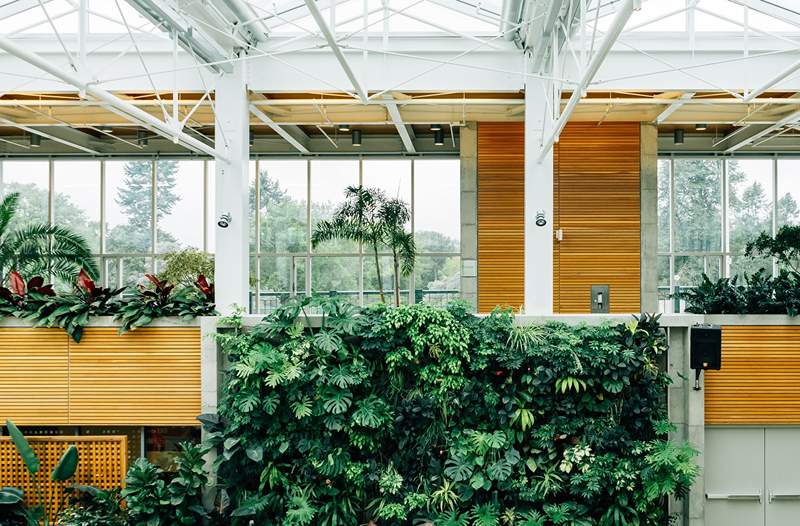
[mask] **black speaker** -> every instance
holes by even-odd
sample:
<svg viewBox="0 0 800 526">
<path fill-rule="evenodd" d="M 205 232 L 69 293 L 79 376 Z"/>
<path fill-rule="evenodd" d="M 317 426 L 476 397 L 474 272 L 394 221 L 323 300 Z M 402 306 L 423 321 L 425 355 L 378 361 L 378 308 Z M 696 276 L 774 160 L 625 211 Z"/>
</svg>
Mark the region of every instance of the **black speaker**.
<svg viewBox="0 0 800 526">
<path fill-rule="evenodd" d="M 721 327 L 712 325 L 700 325 L 691 328 L 690 347 L 690 365 L 693 370 L 721 370 Z"/>
</svg>

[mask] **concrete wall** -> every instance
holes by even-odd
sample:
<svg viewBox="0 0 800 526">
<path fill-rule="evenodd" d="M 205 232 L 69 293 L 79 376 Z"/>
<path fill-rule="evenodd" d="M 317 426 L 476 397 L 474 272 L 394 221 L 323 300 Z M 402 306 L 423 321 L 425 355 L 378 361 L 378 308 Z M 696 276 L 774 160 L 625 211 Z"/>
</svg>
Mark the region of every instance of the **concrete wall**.
<svg viewBox="0 0 800 526">
<path fill-rule="evenodd" d="M 477 123 L 469 123 L 465 126 L 460 128 L 460 151 L 461 171 L 460 186 L 461 206 L 460 210 L 461 218 L 461 298 L 477 308 L 477 243 L 478 239 L 477 196 Z"/>
<path fill-rule="evenodd" d="M 640 219 L 641 245 L 640 268 L 641 290 L 641 311 L 646 312 L 656 312 L 658 308 L 657 277 L 657 245 L 658 241 L 657 218 L 657 195 L 658 145 L 657 126 L 647 123 L 642 123 L 640 137 Z"/>
</svg>

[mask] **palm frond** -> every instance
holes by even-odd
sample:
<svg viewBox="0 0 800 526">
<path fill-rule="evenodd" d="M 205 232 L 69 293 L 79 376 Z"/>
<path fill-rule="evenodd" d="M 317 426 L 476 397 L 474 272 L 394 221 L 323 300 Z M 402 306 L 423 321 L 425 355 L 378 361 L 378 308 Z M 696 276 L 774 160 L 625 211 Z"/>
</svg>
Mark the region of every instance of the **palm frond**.
<svg viewBox="0 0 800 526">
<path fill-rule="evenodd" d="M 2 202 L 0 202 L 0 237 L 2 237 L 6 232 L 11 221 L 15 215 L 17 210 L 20 195 L 17 191 L 9 194 L 3 198 Z"/>
<path fill-rule="evenodd" d="M 414 237 L 410 232 L 395 232 L 392 245 L 396 248 L 400 264 L 401 272 L 403 276 L 408 276 L 413 272 L 416 258 L 416 249 Z"/>
</svg>

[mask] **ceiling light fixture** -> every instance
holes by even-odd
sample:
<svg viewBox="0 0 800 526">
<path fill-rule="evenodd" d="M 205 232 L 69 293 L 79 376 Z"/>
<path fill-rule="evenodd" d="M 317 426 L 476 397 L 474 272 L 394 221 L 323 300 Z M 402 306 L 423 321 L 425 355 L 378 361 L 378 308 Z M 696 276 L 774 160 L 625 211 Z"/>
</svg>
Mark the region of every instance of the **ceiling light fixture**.
<svg viewBox="0 0 800 526">
<path fill-rule="evenodd" d="M 350 126 L 347 124 L 339 124 L 338 127 L 338 131 L 341 132 L 349 132 L 350 130 Z"/>
<path fill-rule="evenodd" d="M 29 137 L 29 142 L 31 147 L 40 147 L 41 145 L 41 136 L 38 135 L 34 133 L 31 133 Z"/>
<path fill-rule="evenodd" d="M 145 130 L 137 130 L 137 144 L 140 146 L 147 146 L 149 143 L 149 139 Z"/>
<path fill-rule="evenodd" d="M 442 125 L 440 124 L 431 124 L 430 129 L 430 130 L 435 132 L 438 131 L 442 130 Z"/>
<path fill-rule="evenodd" d="M 703 123 L 698 123 L 695 125 L 695 129 L 698 131 L 704 131 L 708 129 L 708 128 L 707 124 Z"/>
<path fill-rule="evenodd" d="M 352 133 L 352 146 L 356 147 L 360 147 L 362 144 L 362 135 L 360 130 L 353 130 Z"/>
<path fill-rule="evenodd" d="M 434 145 L 437 146 L 443 146 L 444 144 L 444 131 L 441 129 L 434 131 Z"/>
<path fill-rule="evenodd" d="M 674 144 L 684 144 L 684 130 L 682 129 L 675 129 L 674 132 Z"/>
</svg>

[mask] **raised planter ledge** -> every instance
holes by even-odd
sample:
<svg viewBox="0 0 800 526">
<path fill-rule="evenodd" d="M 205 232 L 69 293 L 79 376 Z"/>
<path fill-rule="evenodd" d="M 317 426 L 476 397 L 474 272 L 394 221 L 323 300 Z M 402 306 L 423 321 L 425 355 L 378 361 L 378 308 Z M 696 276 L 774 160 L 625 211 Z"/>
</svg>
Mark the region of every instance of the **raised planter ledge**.
<svg viewBox="0 0 800 526">
<path fill-rule="evenodd" d="M 156 319 L 143 328 L 152 327 L 198 327 L 202 324 L 200 318 L 188 321 L 183 320 L 177 317 L 165 317 Z M 90 318 L 89 322 L 85 327 L 119 327 L 120 323 L 114 320 L 113 316 L 99 316 Z M 12 317 L 8 317 L 0 320 L 0 328 L 26 328 L 34 326 L 34 322 L 29 321 Z"/>
</svg>

